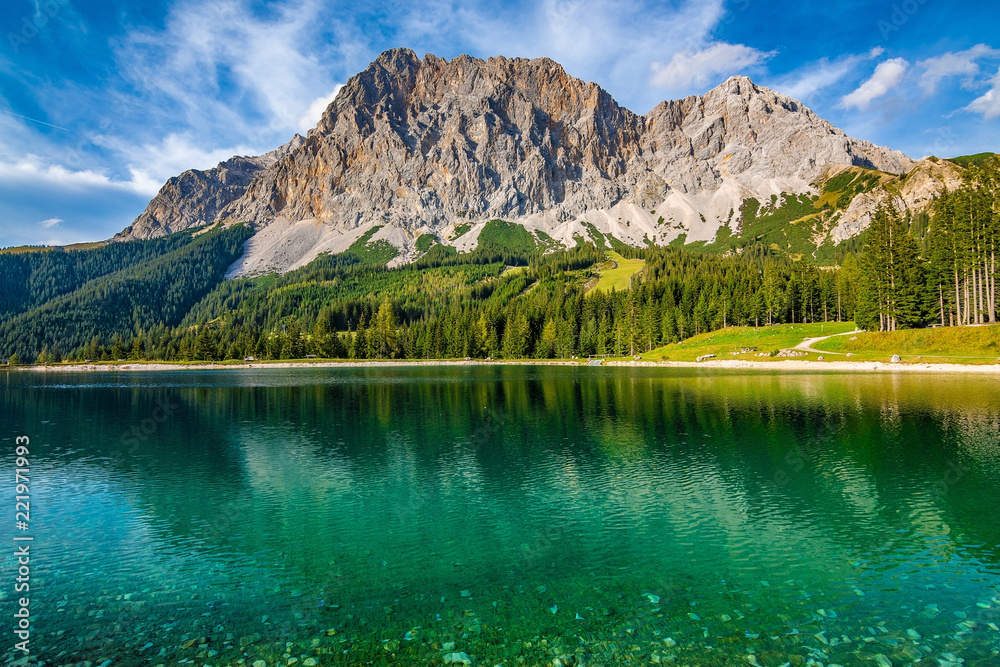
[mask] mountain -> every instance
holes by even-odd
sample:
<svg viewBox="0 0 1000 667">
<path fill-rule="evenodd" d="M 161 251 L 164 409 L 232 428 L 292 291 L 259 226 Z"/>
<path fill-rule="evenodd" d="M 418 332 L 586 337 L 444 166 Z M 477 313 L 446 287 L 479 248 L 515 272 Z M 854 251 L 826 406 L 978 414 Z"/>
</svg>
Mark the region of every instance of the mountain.
<svg viewBox="0 0 1000 667">
<path fill-rule="evenodd" d="M 944 192 L 953 192 L 962 185 L 964 169 L 950 161 L 933 158 L 925 158 L 912 165 L 905 174 L 897 178 L 881 178 L 878 186 L 867 192 L 860 193 L 851 200 L 830 231 L 830 239 L 838 243 L 858 235 L 868 227 L 872 212 L 880 205 L 890 205 L 900 212 L 906 211 L 917 212 L 923 211 Z"/>
<path fill-rule="evenodd" d="M 744 234 L 747 227 L 763 230 L 757 237 L 793 251 L 792 243 L 762 222 L 791 201 L 808 208 L 812 249 L 848 238 L 866 226 L 874 202 L 890 199 L 905 208 L 908 202 L 889 183 L 918 164 L 900 152 L 851 138 L 792 98 L 756 85 L 745 77 L 733 77 L 706 94 L 662 103 L 642 117 L 620 106 L 600 86 L 573 78 L 551 59 L 417 57 L 411 50 L 395 49 L 381 54 L 369 67 L 349 80 L 308 135 L 260 158 L 235 158 L 207 172 L 188 172 L 168 182 L 139 219 L 117 238 L 147 238 L 217 220 L 247 221 L 258 231 L 229 275 L 284 271 L 302 266 L 322 252 L 343 252 L 364 235 L 366 242 L 386 241 L 398 249 L 397 264 L 418 257 L 417 238 L 427 233 L 463 252 L 473 249 L 491 219 L 519 223 L 540 242 L 573 246 L 577 238 L 613 237 L 629 245 L 711 242 Z M 826 184 L 848 169 L 875 176 L 861 178 L 841 207 L 819 207 Z M 754 202 L 755 220 L 746 219 L 747 202 Z M 851 203 L 863 193 L 867 198 L 850 212 Z"/>
<path fill-rule="evenodd" d="M 224 207 L 242 196 L 256 174 L 286 156 L 303 142 L 303 137 L 297 134 L 292 139 L 282 146 L 261 156 L 235 156 L 208 170 L 190 170 L 169 179 L 132 224 L 112 239 L 120 241 L 154 238 L 213 222 Z"/>
</svg>

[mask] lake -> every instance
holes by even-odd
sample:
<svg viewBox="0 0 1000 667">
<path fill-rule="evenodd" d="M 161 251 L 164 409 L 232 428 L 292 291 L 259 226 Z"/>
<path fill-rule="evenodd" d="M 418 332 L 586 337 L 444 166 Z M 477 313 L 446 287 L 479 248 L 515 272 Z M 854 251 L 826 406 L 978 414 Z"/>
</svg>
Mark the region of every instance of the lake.
<svg viewBox="0 0 1000 667">
<path fill-rule="evenodd" d="M 797 373 L 549 366 L 472 366 L 98 373 L 7 372 L 0 383 L 6 463 L 4 498 L 13 528 L 15 436 L 30 436 L 31 642 L 33 663 L 252 665 L 374 664 L 579 665 L 815 665 L 1000 665 L 1000 392 L 995 378 L 956 375 Z M 17 561 L 10 547 L 3 558 L 2 614 L 15 613 Z"/>
</svg>

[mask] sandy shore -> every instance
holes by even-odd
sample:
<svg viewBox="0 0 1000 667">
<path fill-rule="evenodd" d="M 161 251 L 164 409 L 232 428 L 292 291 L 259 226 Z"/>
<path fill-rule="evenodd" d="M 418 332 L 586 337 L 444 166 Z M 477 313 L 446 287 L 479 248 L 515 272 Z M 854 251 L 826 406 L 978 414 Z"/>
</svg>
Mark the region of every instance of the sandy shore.
<svg viewBox="0 0 1000 667">
<path fill-rule="evenodd" d="M 22 369 L 40 372 L 64 371 L 75 372 L 126 371 L 158 371 L 256 369 L 324 368 L 391 367 L 501 365 L 538 365 L 587 366 L 586 360 L 534 360 L 512 361 L 452 360 L 394 360 L 388 361 L 253 362 L 234 364 L 211 363 L 193 364 L 181 364 L 161 362 L 132 362 L 116 364 L 83 364 L 36 366 L 27 366 Z M 860 361 L 811 361 L 790 359 L 779 361 L 713 360 L 701 362 L 665 361 L 607 361 L 602 365 L 619 367 L 685 368 L 797 372 L 812 372 L 831 371 L 892 373 L 903 372 L 1000 374 L 1000 364 L 973 365 L 969 364 L 895 363 Z"/>
</svg>

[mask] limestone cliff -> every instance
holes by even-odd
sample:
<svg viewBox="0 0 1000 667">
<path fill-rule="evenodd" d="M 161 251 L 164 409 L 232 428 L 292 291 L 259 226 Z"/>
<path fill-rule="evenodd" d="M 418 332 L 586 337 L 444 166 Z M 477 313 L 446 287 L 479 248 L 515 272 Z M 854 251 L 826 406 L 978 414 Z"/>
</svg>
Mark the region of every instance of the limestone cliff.
<svg viewBox="0 0 1000 667">
<path fill-rule="evenodd" d="M 233 275 L 291 268 L 306 262 L 320 252 L 344 249 L 365 230 L 379 224 L 379 236 L 400 248 L 400 262 L 415 256 L 414 238 L 427 231 L 465 251 L 476 246 L 478 231 L 490 219 L 512 220 L 568 246 L 599 231 L 632 244 L 667 243 L 684 233 L 688 241 L 712 239 L 723 224 L 737 231 L 742 201 L 752 197 L 764 202 L 776 194 L 809 192 L 832 167 L 858 166 L 902 175 L 915 163 L 902 153 L 849 137 L 792 98 L 758 86 L 745 77 L 733 77 L 704 95 L 662 103 L 643 116 L 619 106 L 602 87 L 571 77 L 554 61 L 460 56 L 449 61 L 428 54 L 423 60 L 407 49 L 388 50 L 346 84 L 309 134 L 262 158 L 237 158 L 206 172 L 189 172 L 171 181 L 123 236 L 143 239 L 218 219 L 250 221 L 259 231 Z M 472 227 L 458 239 L 456 225 Z"/>
<path fill-rule="evenodd" d="M 235 156 L 208 170 L 189 170 L 168 180 L 139 217 L 127 228 L 115 236 L 113 240 L 149 239 L 213 222 L 224 207 L 242 196 L 255 175 L 281 158 L 300 145 L 304 138 L 297 134 L 291 141 L 275 150 L 260 156 Z"/>
</svg>

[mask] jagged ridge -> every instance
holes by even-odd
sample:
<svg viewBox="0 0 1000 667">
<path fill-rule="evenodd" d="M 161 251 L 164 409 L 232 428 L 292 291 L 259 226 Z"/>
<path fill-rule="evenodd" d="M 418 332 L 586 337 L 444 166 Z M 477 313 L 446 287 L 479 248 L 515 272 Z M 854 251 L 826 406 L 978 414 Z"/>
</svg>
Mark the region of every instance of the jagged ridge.
<svg viewBox="0 0 1000 667">
<path fill-rule="evenodd" d="M 242 196 L 257 173 L 284 157 L 301 144 L 304 138 L 297 134 L 293 139 L 277 149 L 260 156 L 235 156 L 208 170 L 189 170 L 169 179 L 132 224 L 114 237 L 116 241 L 154 238 L 213 222 L 225 206 Z"/>
<path fill-rule="evenodd" d="M 423 60 L 405 48 L 387 51 L 347 83 L 303 142 L 252 175 L 242 192 L 220 207 L 216 217 L 248 221 L 262 231 L 250 243 L 247 259 L 233 273 L 292 268 L 323 250 L 337 251 L 375 224 L 384 226 L 375 237 L 389 240 L 403 250 L 402 260 L 414 256 L 413 239 L 425 231 L 447 240 L 455 223 L 473 223 L 474 229 L 455 243 L 461 250 L 474 246 L 481 225 L 493 218 L 512 219 L 570 245 L 576 236 L 588 237 L 590 224 L 629 243 L 665 243 L 685 233 L 688 241 L 711 239 L 722 224 L 736 229 L 743 199 L 809 191 L 812 183 L 833 165 L 856 165 L 901 175 L 914 163 L 902 153 L 850 138 L 792 98 L 758 86 L 745 77 L 733 77 L 706 94 L 662 103 L 643 117 L 620 106 L 600 86 L 571 77 L 554 61 L 460 56 L 449 61 L 428 54 Z M 189 216 L 181 213 L 186 198 L 164 200 L 151 216 L 160 226 L 132 224 L 134 237 L 146 229 L 181 229 L 193 220 L 208 221 L 210 206 L 188 206 Z M 209 182 L 199 200 L 217 202 Z M 281 261 L 267 261 L 278 245 L 286 249 Z M 169 206 L 181 204 L 171 217 Z"/>
</svg>

